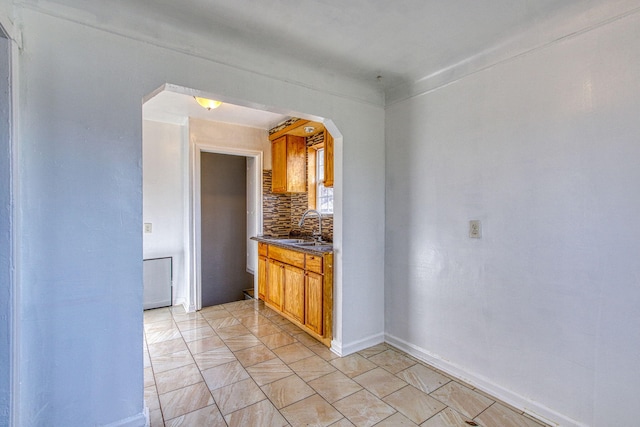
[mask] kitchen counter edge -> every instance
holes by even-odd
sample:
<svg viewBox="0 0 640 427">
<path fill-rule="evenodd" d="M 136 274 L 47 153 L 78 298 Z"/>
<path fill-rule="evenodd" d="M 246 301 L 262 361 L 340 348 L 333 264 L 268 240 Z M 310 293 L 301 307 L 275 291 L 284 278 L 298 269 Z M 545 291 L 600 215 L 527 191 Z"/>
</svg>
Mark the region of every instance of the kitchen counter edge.
<svg viewBox="0 0 640 427">
<path fill-rule="evenodd" d="M 313 255 L 322 255 L 326 254 L 333 253 L 333 250 L 317 250 L 312 247 L 302 247 L 297 245 L 293 243 L 283 242 L 279 242 L 277 237 L 254 236 L 250 238 L 252 240 L 283 248 L 292 250 Z"/>
</svg>

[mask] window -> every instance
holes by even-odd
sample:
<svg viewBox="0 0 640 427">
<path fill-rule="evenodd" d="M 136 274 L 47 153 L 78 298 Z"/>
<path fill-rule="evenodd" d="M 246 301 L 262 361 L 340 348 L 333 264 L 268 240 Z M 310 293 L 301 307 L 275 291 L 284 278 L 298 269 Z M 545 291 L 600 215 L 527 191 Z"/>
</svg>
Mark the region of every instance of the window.
<svg viewBox="0 0 640 427">
<path fill-rule="evenodd" d="M 308 208 L 317 210 L 324 215 L 333 214 L 333 188 L 328 188 L 323 186 L 324 176 L 324 148 L 323 144 L 318 144 L 308 148 Z"/>
<path fill-rule="evenodd" d="M 317 149 L 316 162 L 316 178 L 317 176 L 316 185 L 316 209 L 322 214 L 333 214 L 333 188 L 324 187 L 324 148 Z"/>
</svg>

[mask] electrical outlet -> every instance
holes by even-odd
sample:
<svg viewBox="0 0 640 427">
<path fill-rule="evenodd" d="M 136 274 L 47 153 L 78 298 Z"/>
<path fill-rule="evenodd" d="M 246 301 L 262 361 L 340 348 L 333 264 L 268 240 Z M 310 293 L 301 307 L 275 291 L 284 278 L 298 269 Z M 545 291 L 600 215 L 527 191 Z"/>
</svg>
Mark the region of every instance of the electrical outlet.
<svg viewBox="0 0 640 427">
<path fill-rule="evenodd" d="M 152 233 L 152 223 L 144 223 L 144 233 Z"/>
<path fill-rule="evenodd" d="M 470 220 L 469 223 L 469 237 L 472 238 L 480 238 L 482 237 L 481 226 L 481 221 L 479 220 Z"/>
</svg>

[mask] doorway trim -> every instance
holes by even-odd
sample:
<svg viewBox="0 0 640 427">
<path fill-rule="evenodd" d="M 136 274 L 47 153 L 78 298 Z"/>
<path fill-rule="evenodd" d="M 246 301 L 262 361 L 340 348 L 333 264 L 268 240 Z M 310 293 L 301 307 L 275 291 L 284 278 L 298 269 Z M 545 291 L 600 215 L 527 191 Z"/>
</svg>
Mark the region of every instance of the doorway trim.
<svg viewBox="0 0 640 427">
<path fill-rule="evenodd" d="M 255 208 L 254 218 L 250 223 L 256 235 L 262 232 L 262 219 L 263 213 L 262 198 L 263 151 L 222 147 L 206 144 L 198 144 L 189 141 L 189 213 L 188 253 L 189 277 L 189 283 L 185 310 L 189 312 L 200 310 L 202 306 L 201 289 L 202 285 L 201 274 L 201 202 L 200 191 L 201 167 L 200 154 L 204 152 L 239 156 L 254 160 L 249 172 L 252 177 L 246 176 L 253 184 L 253 200 L 247 200 L 248 204 L 252 203 Z M 256 252 L 254 258 L 256 265 L 251 266 L 257 271 L 257 244 L 248 246 L 248 250 Z M 254 274 L 254 291 L 257 296 L 257 275 Z"/>
</svg>

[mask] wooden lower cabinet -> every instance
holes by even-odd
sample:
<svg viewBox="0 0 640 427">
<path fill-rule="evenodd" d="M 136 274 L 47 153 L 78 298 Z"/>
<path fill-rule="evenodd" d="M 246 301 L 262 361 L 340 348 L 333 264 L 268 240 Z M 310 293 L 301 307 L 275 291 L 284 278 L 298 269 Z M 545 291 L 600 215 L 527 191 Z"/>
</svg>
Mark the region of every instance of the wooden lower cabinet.
<svg viewBox="0 0 640 427">
<path fill-rule="evenodd" d="M 303 269 L 285 264 L 284 271 L 284 284 L 283 307 L 283 311 L 302 323 L 304 322 L 305 312 L 305 274 Z"/>
<path fill-rule="evenodd" d="M 277 311 L 324 344 L 330 347 L 332 338 L 333 282 L 333 254 L 314 255 L 276 246 L 263 244 L 258 261 L 258 294 L 260 299 L 264 300 L 267 306 Z"/>
<path fill-rule="evenodd" d="M 279 310 L 282 310 L 283 294 L 283 287 L 285 279 L 285 264 L 275 261 L 269 259 L 267 265 L 267 280 L 266 297 L 265 301 Z"/>
<path fill-rule="evenodd" d="M 323 312 L 323 276 L 319 274 L 311 272 L 307 272 L 305 278 L 305 313 L 304 324 L 319 335 L 323 335 L 323 321 L 324 317 Z"/>
<path fill-rule="evenodd" d="M 263 300 L 266 298 L 267 278 L 267 258 L 264 256 L 259 256 L 258 261 L 258 298 Z"/>
</svg>

